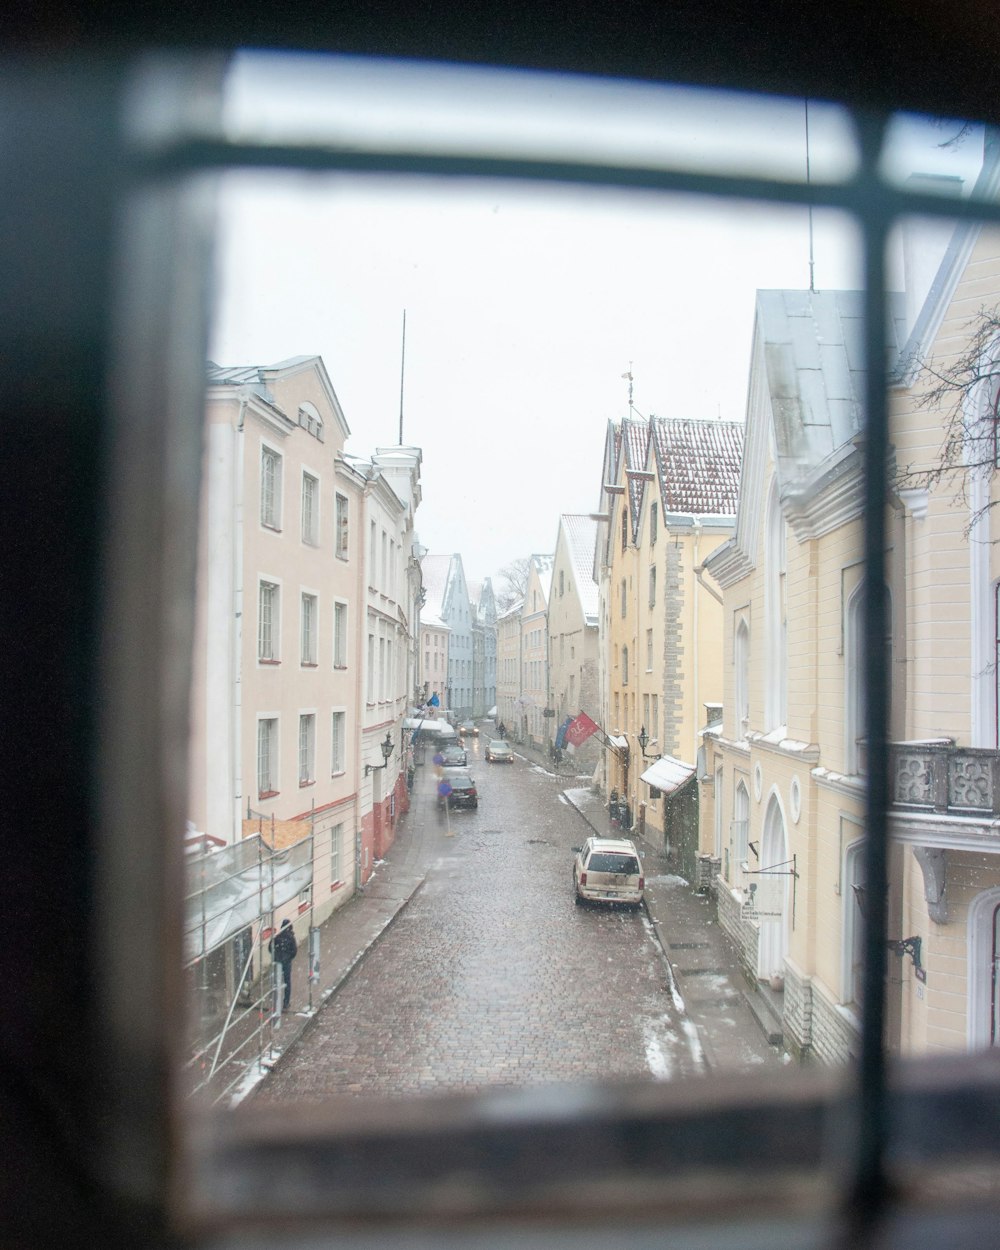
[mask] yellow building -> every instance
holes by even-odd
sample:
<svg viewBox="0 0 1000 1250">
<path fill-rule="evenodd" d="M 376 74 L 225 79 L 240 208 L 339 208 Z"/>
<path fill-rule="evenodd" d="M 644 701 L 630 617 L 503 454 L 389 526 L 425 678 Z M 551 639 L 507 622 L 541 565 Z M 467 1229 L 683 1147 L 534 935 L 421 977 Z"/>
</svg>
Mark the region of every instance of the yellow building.
<svg viewBox="0 0 1000 1250">
<path fill-rule="evenodd" d="M 720 863 L 716 887 L 719 919 L 740 946 L 749 976 L 760 988 L 756 1010 L 794 1052 L 832 1064 L 855 1055 L 860 1034 L 866 779 L 863 655 L 872 645 L 884 656 L 890 696 L 890 822 L 886 1037 L 889 1048 L 905 1052 L 960 1050 L 995 1044 L 999 1014 L 994 974 L 1000 910 L 1000 762 L 997 751 L 998 532 L 989 504 L 996 498 L 996 385 L 991 376 L 997 334 L 970 350 L 972 325 L 980 309 L 1000 303 L 1000 236 L 973 225 L 958 228 L 914 325 L 904 329 L 902 296 L 893 305 L 895 384 L 889 400 L 898 482 L 887 507 L 883 637 L 871 643 L 863 635 L 861 431 L 862 427 L 861 296 L 851 292 L 758 291 L 747 416 L 747 446 L 735 539 L 707 562 L 724 590 L 726 681 L 722 726 L 706 736 L 711 793 L 701 816 Z M 964 414 L 958 458 L 949 469 L 946 444 L 955 412 Z M 985 447 L 988 453 L 980 473 L 966 467 Z M 929 394 L 941 377 L 955 381 L 943 394 Z"/>
<path fill-rule="evenodd" d="M 742 448 L 742 423 L 653 418 L 624 420 L 619 437 L 609 436 L 609 447 L 620 449 L 604 488 L 608 509 L 602 567 L 607 687 L 605 725 L 614 741 L 608 787 L 625 806 L 623 821 L 668 850 L 679 871 L 696 874 L 699 856 L 696 766 L 708 710 L 722 704 L 722 611 L 720 591 L 702 574 L 703 561 L 733 533 Z"/>
</svg>

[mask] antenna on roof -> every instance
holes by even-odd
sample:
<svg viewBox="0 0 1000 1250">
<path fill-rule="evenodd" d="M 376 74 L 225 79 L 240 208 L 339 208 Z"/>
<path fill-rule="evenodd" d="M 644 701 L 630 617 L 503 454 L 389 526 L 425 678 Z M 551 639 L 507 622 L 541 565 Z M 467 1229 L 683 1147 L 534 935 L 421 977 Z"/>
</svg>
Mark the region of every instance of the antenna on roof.
<svg viewBox="0 0 1000 1250">
<path fill-rule="evenodd" d="M 814 273 L 813 208 L 811 201 L 808 208 L 809 272 L 809 292 L 815 292 Z M 806 176 L 807 186 L 811 186 L 810 143 L 809 130 L 809 114 L 808 99 L 804 99 L 805 115 Z"/>
<path fill-rule="evenodd" d="M 400 400 L 399 423 L 399 445 L 403 447 L 403 410 L 404 388 L 405 364 L 405 344 L 406 322 L 406 311 L 404 308 L 402 316 L 402 336 L 401 359 Z"/>
</svg>

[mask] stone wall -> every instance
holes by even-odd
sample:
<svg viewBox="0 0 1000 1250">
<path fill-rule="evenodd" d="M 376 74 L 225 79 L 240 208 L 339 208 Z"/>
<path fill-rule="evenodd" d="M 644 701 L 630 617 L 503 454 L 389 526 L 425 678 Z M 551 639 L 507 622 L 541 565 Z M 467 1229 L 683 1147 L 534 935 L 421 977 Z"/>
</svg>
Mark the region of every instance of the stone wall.
<svg viewBox="0 0 1000 1250">
<path fill-rule="evenodd" d="M 860 1043 L 860 1036 L 857 1022 L 848 1010 L 830 1000 L 819 984 L 812 983 L 812 1052 L 816 1059 L 826 1065 L 835 1066 L 844 1065 L 857 1057 Z"/>
</svg>

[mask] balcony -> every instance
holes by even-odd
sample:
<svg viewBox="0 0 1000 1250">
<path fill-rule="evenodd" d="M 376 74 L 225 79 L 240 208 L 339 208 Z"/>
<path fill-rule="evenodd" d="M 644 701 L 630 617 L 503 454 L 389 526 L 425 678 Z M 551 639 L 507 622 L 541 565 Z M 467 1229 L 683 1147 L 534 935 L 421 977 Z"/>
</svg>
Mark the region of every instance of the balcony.
<svg viewBox="0 0 1000 1250">
<path fill-rule="evenodd" d="M 893 805 L 909 809 L 921 809 L 942 814 L 1000 817 L 1000 753 L 995 749 L 956 747 L 952 740 L 938 739 L 930 741 L 890 743 L 891 791 Z"/>
</svg>

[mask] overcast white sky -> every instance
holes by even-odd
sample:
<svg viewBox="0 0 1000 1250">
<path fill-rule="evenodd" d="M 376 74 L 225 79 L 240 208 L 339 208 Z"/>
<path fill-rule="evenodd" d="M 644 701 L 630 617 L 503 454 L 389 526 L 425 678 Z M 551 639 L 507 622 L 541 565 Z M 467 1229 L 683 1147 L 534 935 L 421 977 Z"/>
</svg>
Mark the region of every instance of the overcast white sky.
<svg viewBox="0 0 1000 1250">
<path fill-rule="evenodd" d="M 417 516 L 420 539 L 434 552 L 460 551 L 469 577 L 491 575 L 515 557 L 554 549 L 559 514 L 596 508 L 606 421 L 627 415 L 629 366 L 639 413 L 698 418 L 743 419 L 755 289 L 809 286 L 807 213 L 643 195 L 488 184 L 242 174 L 228 178 L 222 194 L 217 318 L 210 356 L 220 364 L 269 364 L 299 354 L 321 354 L 353 432 L 347 448 L 360 454 L 398 441 L 402 313 L 407 310 L 404 440 L 423 448 L 423 503 Z M 447 70 L 430 75 L 413 67 L 275 60 L 247 58 L 233 78 L 231 129 L 267 138 L 353 139 L 395 146 L 431 140 L 443 149 L 486 143 L 501 151 L 612 152 L 616 159 L 669 163 L 681 159 L 795 177 L 805 168 L 803 102 L 769 102 L 754 114 L 744 101 L 648 87 Z M 846 223 L 825 214 L 814 221 L 816 286 L 857 286 L 856 246 Z M 812 176 L 835 175 L 851 164 L 852 152 L 846 122 L 833 110 L 810 106 Z M 941 150 L 938 130 L 901 164 L 974 177 L 977 142 Z"/>
</svg>

